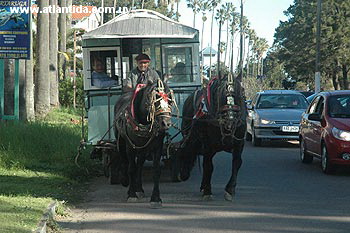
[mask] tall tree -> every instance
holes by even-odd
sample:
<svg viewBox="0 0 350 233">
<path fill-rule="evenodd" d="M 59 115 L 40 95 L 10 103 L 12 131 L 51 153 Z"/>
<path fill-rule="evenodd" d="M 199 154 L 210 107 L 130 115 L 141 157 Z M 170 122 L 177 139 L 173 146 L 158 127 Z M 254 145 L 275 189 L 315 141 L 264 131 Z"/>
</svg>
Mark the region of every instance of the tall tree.
<svg viewBox="0 0 350 233">
<path fill-rule="evenodd" d="M 35 110 L 36 116 L 42 117 L 46 116 L 50 109 L 50 81 L 47 77 L 49 73 L 49 17 L 48 13 L 38 13 L 37 28 L 37 47 L 37 62 L 36 66 L 35 87 Z M 37 1 L 39 9 L 48 8 L 50 3 L 46 0 L 39 0 Z"/>
<path fill-rule="evenodd" d="M 284 61 L 286 71 L 292 77 L 305 83 L 313 83 L 314 79 L 316 46 L 315 38 L 316 24 L 316 14 L 317 0 L 307 1 L 295 0 L 294 3 L 285 13 L 288 18 L 287 21 L 281 22 L 275 33 L 275 42 L 279 49 L 278 54 L 280 60 Z M 350 52 L 350 30 L 348 26 L 349 19 L 350 5 L 350 1 L 332 0 L 323 1 L 321 19 L 321 67 L 322 77 L 332 77 L 333 87 L 339 85 L 343 89 L 349 89 L 349 80 L 348 75 L 350 64 L 350 59 L 348 55 Z"/>
<path fill-rule="evenodd" d="M 66 25 L 67 18 L 67 14 L 65 13 L 60 13 L 59 16 L 59 23 L 58 21 L 59 33 L 60 37 L 59 40 L 59 44 L 58 49 L 60 54 L 59 59 L 59 79 L 64 78 L 66 78 L 66 59 L 64 55 L 63 54 L 67 52 L 66 44 L 67 44 L 66 40 L 67 36 L 67 23 Z M 67 7 L 67 0 L 59 0 L 59 6 L 62 7 Z"/>
<path fill-rule="evenodd" d="M 238 27 L 238 20 L 239 14 L 234 11 L 231 11 L 230 14 L 229 23 L 228 21 L 229 27 L 229 31 L 231 39 L 230 40 L 230 44 L 231 44 L 229 53 L 230 61 L 230 65 L 229 65 L 231 73 L 233 73 L 234 68 L 233 65 L 233 60 L 234 62 L 233 55 L 234 47 L 235 33 L 239 30 Z"/>
<path fill-rule="evenodd" d="M 254 43 L 257 38 L 256 33 L 254 29 L 249 29 L 248 32 L 248 40 L 247 57 L 247 61 L 246 65 L 247 64 L 246 68 L 247 72 L 247 76 L 250 76 L 250 51 L 251 47 Z"/>
<path fill-rule="evenodd" d="M 230 44 L 229 40 L 230 34 L 229 30 L 230 28 L 230 24 L 231 20 L 236 14 L 235 10 L 236 10 L 233 4 L 234 3 L 225 3 L 225 11 L 226 29 L 226 48 L 224 60 L 224 64 L 226 64 L 227 58 L 227 53 L 229 52 L 229 48 L 228 50 Z"/>
<path fill-rule="evenodd" d="M 58 26 L 57 28 L 58 22 L 58 17 L 57 13 L 51 13 L 49 17 L 49 51 L 49 56 L 50 62 L 49 66 L 50 74 L 49 73 L 50 79 L 50 102 L 51 106 L 57 107 L 59 104 L 59 98 L 58 77 Z M 50 6 L 54 8 L 57 7 L 57 0 L 50 0 Z"/>
<path fill-rule="evenodd" d="M 196 15 L 200 12 L 201 8 L 200 7 L 203 1 L 204 0 L 186 0 L 187 4 L 188 7 L 192 9 L 193 13 L 193 26 L 195 29 L 196 25 Z"/>
<path fill-rule="evenodd" d="M 207 20 L 207 15 L 206 17 L 207 11 L 208 10 L 210 6 L 208 2 L 206 1 L 201 1 L 199 7 L 200 5 L 200 9 L 202 13 L 202 18 L 201 16 L 202 21 L 202 25 L 201 42 L 201 51 L 203 51 L 204 47 L 203 42 L 204 36 L 204 32 L 205 26 L 204 28 L 205 23 Z M 202 66 L 203 64 L 203 54 L 201 54 L 202 62 Z"/>
<path fill-rule="evenodd" d="M 210 55 L 209 64 L 210 62 L 209 68 L 210 66 L 209 73 L 209 79 L 211 79 L 212 75 L 212 57 L 213 38 L 213 26 L 214 20 L 215 10 L 217 6 L 217 5 L 221 3 L 221 0 L 209 0 L 209 3 L 212 14 L 211 21 L 211 25 L 210 42 Z"/>
<path fill-rule="evenodd" d="M 222 30 L 222 26 L 225 20 L 226 14 L 226 10 L 224 5 L 222 5 L 221 8 L 217 9 L 215 18 L 218 22 L 219 26 L 218 32 L 219 38 L 218 42 L 217 59 L 217 69 L 219 77 L 220 77 L 220 65 L 222 49 L 221 35 Z"/>
<path fill-rule="evenodd" d="M 25 82 L 24 86 L 25 104 L 25 120 L 27 121 L 31 121 L 35 120 L 34 96 L 34 83 L 33 62 L 33 42 L 33 30 L 30 30 L 30 42 L 31 40 L 30 49 L 30 59 L 25 60 Z M 33 19 L 33 15 L 32 18 L 30 19 Z"/>
</svg>

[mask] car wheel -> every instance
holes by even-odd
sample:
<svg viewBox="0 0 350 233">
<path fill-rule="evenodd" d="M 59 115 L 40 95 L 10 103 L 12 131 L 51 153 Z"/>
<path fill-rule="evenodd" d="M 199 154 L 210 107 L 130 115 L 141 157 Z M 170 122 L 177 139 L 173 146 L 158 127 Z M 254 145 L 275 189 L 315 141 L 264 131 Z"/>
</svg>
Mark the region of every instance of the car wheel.
<svg viewBox="0 0 350 233">
<path fill-rule="evenodd" d="M 261 138 L 257 138 L 255 132 L 254 128 L 252 126 L 252 142 L 253 146 L 261 146 L 262 142 L 262 139 Z"/>
<path fill-rule="evenodd" d="M 312 163 L 313 159 L 313 156 L 306 152 L 305 143 L 305 142 L 302 137 L 300 140 L 300 159 L 302 162 L 307 164 Z"/>
<path fill-rule="evenodd" d="M 323 143 L 322 148 L 321 161 L 321 165 L 322 171 L 326 174 L 333 174 L 335 171 L 335 167 L 329 162 L 329 158 L 326 146 Z"/>
</svg>

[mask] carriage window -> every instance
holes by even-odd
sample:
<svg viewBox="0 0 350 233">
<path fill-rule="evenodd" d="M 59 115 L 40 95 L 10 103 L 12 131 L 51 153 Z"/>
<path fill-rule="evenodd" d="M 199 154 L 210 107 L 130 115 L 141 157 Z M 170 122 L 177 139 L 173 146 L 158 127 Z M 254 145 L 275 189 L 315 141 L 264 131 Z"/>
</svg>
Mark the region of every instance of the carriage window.
<svg viewBox="0 0 350 233">
<path fill-rule="evenodd" d="M 109 50 L 105 51 L 90 51 L 90 63 L 91 81 L 91 85 L 100 88 L 105 88 L 113 86 L 117 86 L 120 82 L 120 74 L 121 72 L 119 68 L 117 51 L 113 50 Z"/>
<path fill-rule="evenodd" d="M 176 83 L 193 82 L 192 55 L 192 47 L 172 47 L 170 48 L 165 48 L 165 58 L 163 66 L 164 70 L 164 75 L 165 73 L 167 78 L 169 83 Z"/>
</svg>

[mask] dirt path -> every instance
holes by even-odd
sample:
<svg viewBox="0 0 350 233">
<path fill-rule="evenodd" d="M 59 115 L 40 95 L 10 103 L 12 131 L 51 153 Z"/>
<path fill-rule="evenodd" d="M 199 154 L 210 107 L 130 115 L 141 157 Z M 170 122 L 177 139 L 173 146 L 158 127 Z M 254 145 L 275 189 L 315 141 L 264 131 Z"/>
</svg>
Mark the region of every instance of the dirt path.
<svg viewBox="0 0 350 233">
<path fill-rule="evenodd" d="M 220 216 L 229 214 L 233 204 L 224 201 L 223 195 L 214 196 L 214 200 L 210 202 L 205 202 L 201 200 L 199 189 L 199 176 L 193 176 L 188 182 L 182 183 L 172 183 L 168 177 L 164 173 L 161 182 L 161 197 L 163 201 L 163 209 L 150 209 L 149 204 L 150 195 L 153 185 L 149 174 L 144 181 L 144 188 L 146 197 L 138 203 L 126 203 L 126 195 L 127 189 L 119 185 L 109 185 L 105 177 L 101 177 L 94 179 L 83 203 L 75 209 L 71 210 L 71 216 L 57 221 L 65 233 L 90 233 L 133 232 L 218 232 L 218 229 L 211 229 L 213 223 L 220 226 L 220 232 L 233 231 L 225 224 L 220 224 L 221 221 L 228 221 Z"/>
</svg>

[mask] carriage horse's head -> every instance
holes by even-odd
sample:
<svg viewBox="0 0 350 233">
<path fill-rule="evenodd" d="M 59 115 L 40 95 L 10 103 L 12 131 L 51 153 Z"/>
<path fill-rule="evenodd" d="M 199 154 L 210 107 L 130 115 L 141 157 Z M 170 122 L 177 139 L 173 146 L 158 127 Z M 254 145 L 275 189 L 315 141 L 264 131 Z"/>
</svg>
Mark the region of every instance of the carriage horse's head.
<svg viewBox="0 0 350 233">
<path fill-rule="evenodd" d="M 229 135 L 235 130 L 239 118 L 238 116 L 240 109 L 240 108 L 235 102 L 235 83 L 233 79 L 233 76 L 230 72 L 227 77 L 226 85 L 224 86 L 224 90 L 221 95 L 221 100 L 219 104 L 220 107 L 219 112 L 219 120 L 220 128 L 221 126 L 223 132 L 221 133 Z"/>
<path fill-rule="evenodd" d="M 170 128 L 171 124 L 171 118 L 172 106 L 176 105 L 174 96 L 172 91 L 166 86 L 164 84 L 159 78 L 157 83 L 154 87 L 149 94 L 149 102 L 145 104 L 149 108 L 147 120 L 156 126 L 160 130 L 166 130 Z"/>
</svg>

